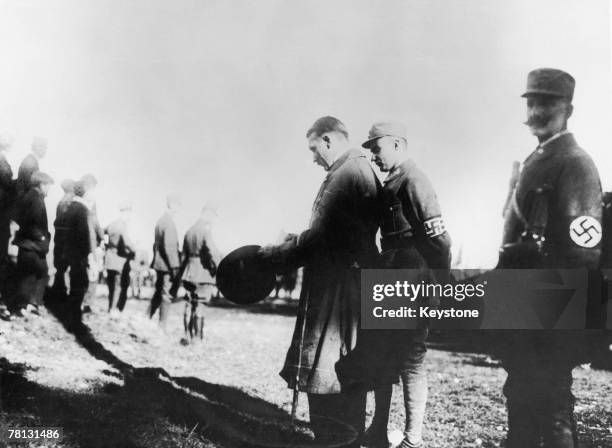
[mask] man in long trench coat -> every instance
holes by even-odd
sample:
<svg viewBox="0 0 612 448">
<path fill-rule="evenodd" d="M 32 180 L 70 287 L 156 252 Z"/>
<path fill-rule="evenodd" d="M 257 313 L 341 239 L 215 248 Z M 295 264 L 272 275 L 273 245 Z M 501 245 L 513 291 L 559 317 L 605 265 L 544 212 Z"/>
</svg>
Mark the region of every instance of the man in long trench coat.
<svg viewBox="0 0 612 448">
<path fill-rule="evenodd" d="M 328 171 L 314 202 L 309 229 L 298 235 L 289 236 L 282 245 L 265 247 L 259 252 L 263 260 L 284 267 L 304 266 L 304 278 L 300 299 L 300 308 L 292 340 L 281 375 L 292 389 L 298 383 L 299 390 L 308 393 L 311 426 L 318 442 L 325 444 L 341 433 L 360 436 L 364 428 L 366 391 L 341 383 L 336 370 L 337 364 L 352 352 L 357 342 L 360 316 L 360 268 L 374 267 L 378 254 L 375 240 L 379 219 L 379 198 L 381 187 L 366 156 L 360 149 L 350 149 L 347 130 L 343 123 L 334 117 L 322 117 L 307 132 L 309 150 L 313 153 L 313 161 Z M 301 359 L 299 345 L 304 318 L 305 326 Z M 359 446 L 355 440 L 350 446 Z"/>
</svg>

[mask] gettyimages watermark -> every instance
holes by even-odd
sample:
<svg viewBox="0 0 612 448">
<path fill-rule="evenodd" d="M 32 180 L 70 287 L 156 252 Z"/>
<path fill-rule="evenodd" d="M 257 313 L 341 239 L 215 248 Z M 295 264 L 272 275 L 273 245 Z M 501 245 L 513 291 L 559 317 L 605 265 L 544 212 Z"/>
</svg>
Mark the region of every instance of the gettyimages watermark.
<svg viewBox="0 0 612 448">
<path fill-rule="evenodd" d="M 608 299 L 609 290 L 607 278 L 612 277 L 601 272 L 590 272 L 585 269 L 504 269 L 482 272 L 467 270 L 372 269 L 361 271 L 361 311 L 362 329 L 413 329 L 427 325 L 434 329 L 504 329 L 519 330 L 576 329 L 595 328 L 605 323 L 605 314 L 612 315 L 612 301 Z"/>
</svg>

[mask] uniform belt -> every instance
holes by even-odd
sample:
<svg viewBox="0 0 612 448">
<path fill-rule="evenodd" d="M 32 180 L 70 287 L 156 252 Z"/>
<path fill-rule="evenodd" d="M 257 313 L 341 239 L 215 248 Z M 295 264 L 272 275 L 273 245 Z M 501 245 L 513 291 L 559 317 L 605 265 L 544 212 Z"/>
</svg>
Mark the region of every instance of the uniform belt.
<svg viewBox="0 0 612 448">
<path fill-rule="evenodd" d="M 383 251 L 405 247 L 413 243 L 414 239 L 414 235 L 412 230 L 406 230 L 401 232 L 390 234 L 384 235 L 381 239 L 381 248 Z"/>
</svg>

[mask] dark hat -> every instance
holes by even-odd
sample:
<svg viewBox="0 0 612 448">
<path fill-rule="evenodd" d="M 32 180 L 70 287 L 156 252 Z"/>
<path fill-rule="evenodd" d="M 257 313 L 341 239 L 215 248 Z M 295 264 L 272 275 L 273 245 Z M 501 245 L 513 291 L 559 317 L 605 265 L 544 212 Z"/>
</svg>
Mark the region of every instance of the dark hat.
<svg viewBox="0 0 612 448">
<path fill-rule="evenodd" d="M 407 132 L 406 128 L 402 123 L 389 121 L 390 122 L 378 122 L 373 124 L 369 131 L 368 140 L 363 143 L 362 147 L 366 148 L 370 148 L 373 142 L 382 137 L 387 136 L 391 136 L 401 138 L 407 141 Z"/>
<path fill-rule="evenodd" d="M 526 91 L 521 97 L 527 97 L 533 95 L 547 95 L 565 98 L 571 101 L 573 97 L 575 85 L 575 81 L 573 77 L 567 73 L 561 70 L 549 68 L 540 68 L 532 71 L 528 74 Z"/>
<path fill-rule="evenodd" d="M 237 304 L 244 305 L 255 303 L 268 297 L 274 287 L 276 279 L 274 270 L 270 267 L 262 263 L 258 253 L 260 246 L 254 245 L 248 245 L 239 248 L 233 251 L 221 260 L 217 271 L 216 280 L 217 286 L 225 298 Z"/>
</svg>

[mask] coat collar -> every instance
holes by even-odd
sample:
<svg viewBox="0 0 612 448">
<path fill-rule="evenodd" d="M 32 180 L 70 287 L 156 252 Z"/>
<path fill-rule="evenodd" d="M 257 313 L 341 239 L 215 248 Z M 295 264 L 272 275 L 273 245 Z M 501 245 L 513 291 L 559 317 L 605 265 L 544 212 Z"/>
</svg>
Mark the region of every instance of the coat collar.
<svg viewBox="0 0 612 448">
<path fill-rule="evenodd" d="M 388 175 L 383 182 L 385 185 L 395 179 L 401 176 L 409 171 L 415 165 L 413 159 L 406 159 L 400 163 L 391 171 L 390 171 Z"/>
<path fill-rule="evenodd" d="M 356 148 L 350 148 L 342 154 L 337 158 L 329 169 L 328 174 L 330 174 L 335 171 L 341 166 L 348 160 L 354 158 L 365 157 L 365 154 L 360 150 Z"/>
<path fill-rule="evenodd" d="M 576 141 L 572 133 L 568 132 L 563 132 L 554 136 L 541 144 L 529 155 L 525 161 L 525 163 L 545 159 L 555 154 L 568 151 L 569 149 L 577 147 Z"/>
</svg>

